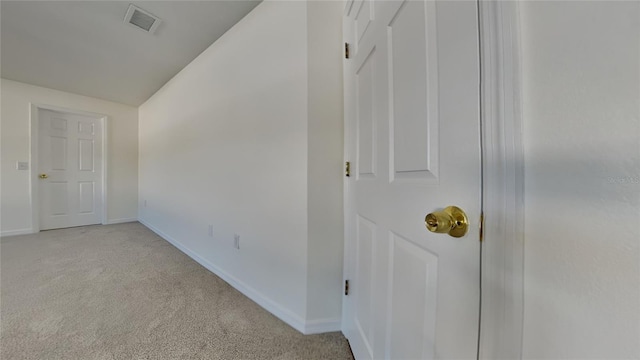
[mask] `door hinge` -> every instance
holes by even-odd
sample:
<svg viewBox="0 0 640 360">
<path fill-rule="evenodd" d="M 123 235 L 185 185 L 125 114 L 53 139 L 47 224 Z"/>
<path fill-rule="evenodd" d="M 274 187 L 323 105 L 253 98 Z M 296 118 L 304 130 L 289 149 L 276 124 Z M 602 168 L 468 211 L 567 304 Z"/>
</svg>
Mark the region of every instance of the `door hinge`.
<svg viewBox="0 0 640 360">
<path fill-rule="evenodd" d="M 484 230 L 484 214 L 482 211 L 480 215 L 479 228 L 479 241 L 482 242 L 483 242 Z"/>
<path fill-rule="evenodd" d="M 349 295 L 349 280 L 345 280 L 345 287 L 344 296 Z"/>
<path fill-rule="evenodd" d="M 350 57 L 350 48 L 349 43 L 345 43 L 345 59 L 349 59 Z"/>
<path fill-rule="evenodd" d="M 346 177 L 350 177 L 350 163 L 348 160 L 345 164 L 345 175 Z"/>
</svg>

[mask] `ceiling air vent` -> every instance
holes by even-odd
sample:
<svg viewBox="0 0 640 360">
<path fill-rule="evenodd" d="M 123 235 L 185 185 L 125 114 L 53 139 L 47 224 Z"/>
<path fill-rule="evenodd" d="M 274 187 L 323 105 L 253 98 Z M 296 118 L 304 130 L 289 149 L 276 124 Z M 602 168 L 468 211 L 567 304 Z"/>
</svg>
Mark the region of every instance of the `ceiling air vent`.
<svg viewBox="0 0 640 360">
<path fill-rule="evenodd" d="M 130 4 L 125 17 L 125 23 L 129 24 L 139 29 L 149 33 L 154 33 L 161 21 L 160 19 L 148 12 L 132 4 Z"/>
</svg>

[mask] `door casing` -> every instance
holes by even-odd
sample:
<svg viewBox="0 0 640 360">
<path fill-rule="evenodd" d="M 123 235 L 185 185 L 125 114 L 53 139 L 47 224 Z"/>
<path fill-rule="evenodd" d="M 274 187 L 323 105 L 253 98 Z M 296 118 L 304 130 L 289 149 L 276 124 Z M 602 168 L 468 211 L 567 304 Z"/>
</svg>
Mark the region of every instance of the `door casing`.
<svg viewBox="0 0 640 360">
<path fill-rule="evenodd" d="M 492 359 L 501 358 L 520 359 L 522 355 L 523 309 L 524 294 L 523 281 L 524 255 L 524 160 L 522 136 L 520 44 L 518 1 L 478 0 L 481 92 L 480 107 L 482 155 L 482 178 L 483 242 L 481 250 L 481 314 L 478 359 Z M 350 185 L 345 178 L 344 190 L 345 224 L 347 220 Z M 345 7 L 351 6 L 354 0 L 346 0 Z M 346 257 L 344 279 L 348 279 Z M 345 138 L 345 155 L 349 140 Z M 345 228 L 345 240 L 349 236 Z"/>
<path fill-rule="evenodd" d="M 524 256 L 524 160 L 522 133 L 523 128 L 521 109 L 521 63 L 519 10 L 517 1 L 479 0 L 481 99 L 482 185 L 484 224 L 484 238 L 481 250 L 481 312 L 479 350 L 479 359 L 522 359 L 522 352 L 524 287 L 523 282 Z"/>
<path fill-rule="evenodd" d="M 39 132 L 39 114 L 40 110 L 49 110 L 91 117 L 98 119 L 102 127 L 102 190 L 101 194 L 102 200 L 102 217 L 101 221 L 103 225 L 108 224 L 107 209 L 107 200 L 108 140 L 108 115 L 76 110 L 50 105 L 30 103 L 30 158 L 29 177 L 31 216 L 31 232 L 36 233 L 40 232 L 39 205 L 40 207 L 38 175 L 39 164 L 38 160 Z"/>
</svg>

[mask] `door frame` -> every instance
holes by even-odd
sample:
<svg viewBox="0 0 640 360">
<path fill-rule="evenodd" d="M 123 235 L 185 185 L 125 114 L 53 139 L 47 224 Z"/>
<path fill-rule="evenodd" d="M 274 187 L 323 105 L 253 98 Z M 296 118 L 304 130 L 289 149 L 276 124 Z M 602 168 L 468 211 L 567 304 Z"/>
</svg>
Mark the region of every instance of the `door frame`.
<svg viewBox="0 0 640 360">
<path fill-rule="evenodd" d="M 519 6 L 517 1 L 478 0 L 480 70 L 481 151 L 483 231 L 481 254 L 480 335 L 478 341 L 478 359 L 522 359 L 522 349 L 524 289 L 523 285 L 524 253 L 524 157 L 522 131 L 521 64 Z M 350 224 L 348 218 L 352 190 L 349 182 L 345 177 L 343 198 L 345 222 L 344 230 L 345 242 L 344 249 L 343 280 L 349 279 L 348 268 L 349 249 L 347 245 Z M 346 120 L 344 126 L 344 162 L 349 161 L 348 142 L 349 133 Z M 346 0 L 345 11 L 349 10 L 354 1 Z M 346 301 L 343 301 L 343 315 L 346 310 Z"/>
<path fill-rule="evenodd" d="M 101 224 L 105 226 L 108 222 L 107 211 L 107 196 L 108 144 L 108 115 L 50 105 L 35 103 L 30 103 L 30 155 L 29 153 L 30 163 L 29 177 L 31 216 L 31 232 L 36 233 L 40 232 L 40 209 L 39 186 L 38 174 L 39 164 L 38 160 L 39 148 L 39 112 L 42 110 L 48 110 L 90 117 L 97 119 L 100 123 L 102 127 L 102 189 L 101 193 L 102 201 L 102 205 Z"/>
<path fill-rule="evenodd" d="M 479 347 L 478 359 L 521 359 L 522 353 L 523 314 L 524 290 L 523 284 L 524 252 L 524 163 L 522 109 L 521 93 L 522 89 L 519 7 L 518 1 L 478 0 L 480 54 L 482 175 L 483 242 L 481 248 L 481 312 Z"/>
</svg>

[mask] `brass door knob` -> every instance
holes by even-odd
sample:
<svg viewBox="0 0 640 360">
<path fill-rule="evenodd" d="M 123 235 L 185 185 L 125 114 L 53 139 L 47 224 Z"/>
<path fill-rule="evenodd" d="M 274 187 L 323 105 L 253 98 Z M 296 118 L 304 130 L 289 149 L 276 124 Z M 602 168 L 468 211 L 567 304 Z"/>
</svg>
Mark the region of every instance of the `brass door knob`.
<svg viewBox="0 0 640 360">
<path fill-rule="evenodd" d="M 41 174 L 40 173 L 39 178 L 44 179 L 48 178 L 48 175 L 46 174 Z"/>
<path fill-rule="evenodd" d="M 468 220 L 464 211 L 456 206 L 448 206 L 443 210 L 427 214 L 425 218 L 425 225 L 428 230 L 435 233 L 448 233 L 450 236 L 458 238 L 464 236 L 468 229 Z"/>
</svg>

